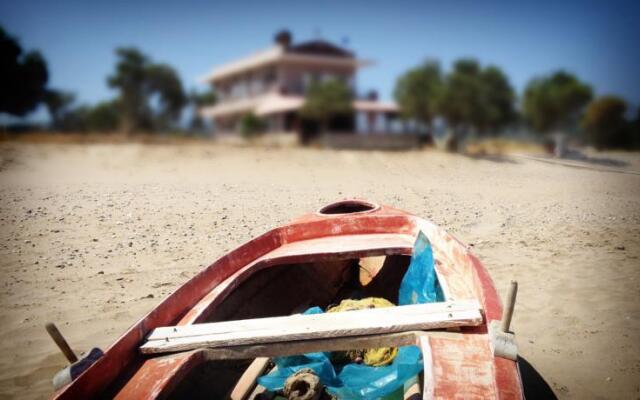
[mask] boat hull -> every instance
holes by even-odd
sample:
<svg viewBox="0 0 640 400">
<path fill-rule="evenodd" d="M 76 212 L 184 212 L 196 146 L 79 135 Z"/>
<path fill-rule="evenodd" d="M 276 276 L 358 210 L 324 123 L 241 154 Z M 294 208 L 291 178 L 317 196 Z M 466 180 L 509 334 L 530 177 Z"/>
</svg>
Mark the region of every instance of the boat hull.
<svg viewBox="0 0 640 400">
<path fill-rule="evenodd" d="M 380 256 L 410 255 L 417 232 L 423 231 L 432 243 L 435 253 L 437 274 L 447 300 L 477 299 L 482 306 L 485 322 L 482 326 L 463 329 L 459 339 L 441 338 L 422 338 L 420 343 L 425 361 L 423 398 L 485 398 L 518 399 L 523 397 L 521 383 L 516 362 L 494 356 L 486 329 L 490 321 L 501 319 L 502 307 L 491 278 L 480 262 L 463 243 L 430 222 L 400 210 L 361 201 L 349 201 L 337 203 L 301 217 L 284 226 L 271 230 L 230 252 L 203 270 L 166 298 L 155 308 L 135 324 L 105 351 L 105 355 L 74 381 L 54 394 L 57 399 L 108 397 L 121 398 L 166 398 L 191 370 L 207 360 L 203 350 L 146 359 L 140 354 L 139 347 L 154 328 L 203 322 L 241 284 L 259 271 L 285 264 L 308 262 L 320 263 L 353 258 Z"/>
</svg>

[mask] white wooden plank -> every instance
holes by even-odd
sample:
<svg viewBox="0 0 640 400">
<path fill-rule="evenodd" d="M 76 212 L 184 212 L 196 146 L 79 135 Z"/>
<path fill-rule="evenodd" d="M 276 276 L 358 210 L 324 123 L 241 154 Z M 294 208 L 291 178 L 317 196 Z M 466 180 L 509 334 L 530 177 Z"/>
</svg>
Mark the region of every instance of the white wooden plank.
<svg viewBox="0 0 640 400">
<path fill-rule="evenodd" d="M 423 330 L 475 325 L 482 321 L 479 311 L 475 310 L 456 311 L 425 314 L 399 315 L 378 315 L 374 317 L 355 317 L 350 320 L 335 322 L 330 319 L 293 321 L 287 325 L 265 327 L 258 329 L 237 330 L 207 334 L 181 336 L 149 341 L 148 343 L 187 343 L 191 341 L 207 341 L 209 347 L 218 347 L 230 345 L 250 344 L 280 340 L 300 340 L 324 337 L 343 336 L 378 333 L 397 332 L 407 330 Z"/>
<path fill-rule="evenodd" d="M 228 333 L 242 331 L 256 331 L 276 327 L 280 328 L 300 323 L 311 324 L 317 323 L 322 325 L 328 323 L 342 324 L 360 318 L 369 318 L 373 319 L 382 318 L 392 319 L 397 316 L 438 314 L 456 311 L 477 311 L 480 307 L 478 300 L 461 300 L 455 301 L 399 306 L 391 308 L 379 308 L 336 313 L 331 313 L 307 315 L 299 314 L 288 316 L 238 320 L 167 327 L 155 328 L 147 338 L 148 341 L 195 336 Z"/>
<path fill-rule="evenodd" d="M 345 312 L 270 318 L 193 325 L 170 328 L 161 328 L 166 337 L 154 332 L 151 339 L 140 348 L 142 353 L 157 353 L 181 351 L 204 347 L 220 347 L 259 344 L 296 340 L 321 339 L 400 332 L 415 330 L 425 330 L 464 326 L 473 326 L 481 324 L 483 320 L 476 301 L 448 303 L 437 303 Z"/>
</svg>

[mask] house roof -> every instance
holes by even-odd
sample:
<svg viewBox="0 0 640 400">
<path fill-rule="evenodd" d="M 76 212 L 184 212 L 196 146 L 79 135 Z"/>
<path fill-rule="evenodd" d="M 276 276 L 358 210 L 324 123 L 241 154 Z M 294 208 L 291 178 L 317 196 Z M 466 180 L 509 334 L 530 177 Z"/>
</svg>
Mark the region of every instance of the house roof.
<svg viewBox="0 0 640 400">
<path fill-rule="evenodd" d="M 314 40 L 310 41 L 304 42 L 288 47 L 286 51 L 289 53 L 295 53 L 315 55 L 321 55 L 339 57 L 354 58 L 354 53 L 350 51 L 323 40 Z"/>
<path fill-rule="evenodd" d="M 325 41 L 310 41 L 287 47 L 277 45 L 232 62 L 216 67 L 208 74 L 201 79 L 205 82 L 212 83 L 227 78 L 233 75 L 245 72 L 264 66 L 278 62 L 299 63 L 310 63 L 322 65 L 361 67 L 370 65 L 374 62 L 370 60 L 362 60 L 356 59 L 353 53 Z"/>
</svg>

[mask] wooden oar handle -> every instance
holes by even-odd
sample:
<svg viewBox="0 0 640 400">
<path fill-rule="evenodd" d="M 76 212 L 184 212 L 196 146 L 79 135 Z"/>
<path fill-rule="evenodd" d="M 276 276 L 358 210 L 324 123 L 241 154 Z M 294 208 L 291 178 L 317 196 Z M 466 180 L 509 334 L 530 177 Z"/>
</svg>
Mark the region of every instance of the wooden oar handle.
<svg viewBox="0 0 640 400">
<path fill-rule="evenodd" d="M 515 304 L 518 287 L 517 281 L 511 280 L 510 284 L 502 317 L 501 324 L 501 330 L 504 332 L 509 332 L 510 324 L 511 322 Z"/>
<path fill-rule="evenodd" d="M 45 326 L 48 333 L 64 355 L 71 364 L 79 360 L 54 323 L 48 322 Z"/>
</svg>

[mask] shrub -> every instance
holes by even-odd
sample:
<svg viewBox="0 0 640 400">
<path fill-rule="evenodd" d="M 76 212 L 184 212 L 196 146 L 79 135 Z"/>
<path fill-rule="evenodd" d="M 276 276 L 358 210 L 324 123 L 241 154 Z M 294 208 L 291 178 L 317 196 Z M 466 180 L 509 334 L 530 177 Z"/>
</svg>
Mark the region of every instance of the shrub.
<svg viewBox="0 0 640 400">
<path fill-rule="evenodd" d="M 258 117 L 252 113 L 246 113 L 240 121 L 240 130 L 243 137 L 250 139 L 255 137 L 263 133 L 266 127 L 264 120 Z"/>
</svg>

